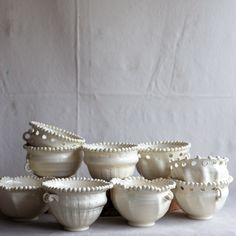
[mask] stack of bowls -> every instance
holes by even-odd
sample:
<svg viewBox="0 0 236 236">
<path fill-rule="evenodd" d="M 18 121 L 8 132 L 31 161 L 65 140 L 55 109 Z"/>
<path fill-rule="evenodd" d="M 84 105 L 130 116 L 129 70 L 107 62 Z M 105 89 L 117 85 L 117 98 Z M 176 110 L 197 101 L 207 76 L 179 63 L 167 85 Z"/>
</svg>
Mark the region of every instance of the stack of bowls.
<svg viewBox="0 0 236 236">
<path fill-rule="evenodd" d="M 199 219 L 208 219 L 212 218 L 213 214 L 222 208 L 228 196 L 229 192 L 228 186 L 233 180 L 232 176 L 230 176 L 227 168 L 228 158 L 218 157 L 211 157 L 213 156 L 206 157 L 202 157 L 198 156 L 192 159 L 187 158 L 180 160 L 172 161 L 170 164 L 171 172 L 171 176 L 176 182 L 177 186 L 174 191 L 176 199 L 181 208 L 185 211 L 190 218 Z"/>
<path fill-rule="evenodd" d="M 23 139 L 27 142 L 24 146 L 27 152 L 25 169 L 29 172 L 34 174 L 40 177 L 67 177 L 71 176 L 75 174 L 81 163 L 82 159 L 79 148 L 84 144 L 85 140 L 77 135 L 73 133 L 63 130 L 54 126 L 49 125 L 34 121 L 32 121 L 29 123 L 32 128 L 23 134 Z"/>
</svg>

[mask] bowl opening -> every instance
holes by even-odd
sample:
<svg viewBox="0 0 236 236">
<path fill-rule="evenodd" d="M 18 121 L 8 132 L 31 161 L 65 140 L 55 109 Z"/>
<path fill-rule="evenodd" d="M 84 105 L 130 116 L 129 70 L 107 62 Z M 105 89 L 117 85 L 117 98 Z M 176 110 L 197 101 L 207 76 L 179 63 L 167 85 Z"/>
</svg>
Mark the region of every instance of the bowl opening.
<svg viewBox="0 0 236 236">
<path fill-rule="evenodd" d="M 15 178 L 2 178 L 0 181 L 0 186 L 8 188 L 15 188 L 31 186 L 32 187 L 41 187 L 41 181 L 39 181 L 39 180 L 26 177 L 21 177 L 17 178 L 17 177 Z"/>
</svg>

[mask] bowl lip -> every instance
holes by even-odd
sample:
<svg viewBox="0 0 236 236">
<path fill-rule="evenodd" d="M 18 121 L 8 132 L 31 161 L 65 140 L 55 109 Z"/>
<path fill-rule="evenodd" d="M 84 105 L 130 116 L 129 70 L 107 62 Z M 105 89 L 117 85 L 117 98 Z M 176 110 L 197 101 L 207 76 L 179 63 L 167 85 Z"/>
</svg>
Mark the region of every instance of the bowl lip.
<svg viewBox="0 0 236 236">
<path fill-rule="evenodd" d="M 54 136 L 57 138 L 62 139 L 69 142 L 75 142 L 82 145 L 83 144 L 85 143 L 85 139 L 74 133 L 63 129 L 55 126 L 40 122 L 36 121 L 30 121 L 29 124 L 30 126 L 35 127 L 40 130 L 46 133 Z M 59 132 L 63 132 L 65 134 L 60 134 Z"/>
<path fill-rule="evenodd" d="M 211 189 L 213 187 L 217 187 L 215 188 L 222 186 L 226 186 L 233 182 L 233 177 L 229 175 L 228 178 L 219 181 L 209 182 L 201 182 L 185 181 L 176 179 L 172 179 L 176 182 L 176 190 L 179 187 L 183 186 L 184 187 L 191 187 L 196 188 L 200 190 L 202 188 Z"/>
<path fill-rule="evenodd" d="M 138 146 L 137 144 L 121 142 L 102 142 L 98 143 L 85 144 L 80 148 L 84 151 L 97 152 L 107 152 L 111 153 L 122 152 L 127 152 L 136 151 L 138 150 Z M 109 146 L 118 146 L 116 147 L 107 147 Z"/>
<path fill-rule="evenodd" d="M 38 151 L 53 152 L 74 151 L 79 149 L 81 147 L 79 146 L 72 146 L 56 147 L 51 147 L 47 146 L 41 147 L 32 146 L 25 144 L 24 143 L 23 148 L 26 149 L 28 151 Z"/>
<path fill-rule="evenodd" d="M 69 177 L 67 178 L 56 178 L 51 180 L 43 181 L 42 186 L 46 191 L 52 191 L 68 193 L 77 193 L 96 192 L 103 192 L 113 187 L 113 184 L 104 180 L 100 179 L 96 179 L 85 177 Z M 98 186 L 94 186 L 90 187 L 91 186 L 85 187 L 69 187 L 67 188 L 63 187 L 59 187 L 55 186 L 55 183 L 58 182 L 66 182 L 69 181 L 79 181 L 83 182 L 84 181 L 88 181 L 93 182 L 100 183 L 102 184 Z"/>
<path fill-rule="evenodd" d="M 172 179 L 160 178 L 155 179 L 151 180 L 145 179 L 144 177 L 140 176 L 133 176 L 122 179 L 118 178 L 114 178 L 110 181 L 114 184 L 115 188 L 116 186 L 122 188 L 123 190 L 142 191 L 161 192 L 162 192 L 173 189 L 176 187 L 176 183 Z M 140 186 L 134 184 L 132 185 L 128 185 L 127 187 L 127 183 L 124 182 L 127 181 L 131 181 L 133 180 L 139 180 L 143 181 L 147 183 L 147 185 L 144 185 L 146 184 Z M 155 185 L 157 183 L 163 183 L 166 185 L 161 187 Z M 152 184 L 154 185 L 150 185 L 151 184 Z"/>
<path fill-rule="evenodd" d="M 190 142 L 182 141 L 176 140 L 178 141 L 172 141 L 166 140 L 168 141 L 156 141 L 143 143 L 139 143 L 138 146 L 138 150 L 140 153 L 145 152 L 168 152 L 183 151 L 190 148 L 191 147 L 191 143 Z M 168 147 L 162 148 L 157 146 L 161 144 L 169 145 L 167 144 L 174 145 L 178 145 L 178 147 Z M 179 146 L 180 145 L 182 146 Z"/>
<path fill-rule="evenodd" d="M 14 191 L 25 191 L 41 189 L 42 187 L 42 182 L 44 178 L 40 178 L 36 176 L 30 175 L 27 175 L 23 176 L 15 176 L 17 177 L 4 176 L 0 178 L 0 188 L 1 190 Z M 15 181 L 19 180 L 23 180 L 25 179 L 29 179 L 31 180 L 38 181 L 38 184 L 31 184 L 20 186 L 6 186 L 4 183 L 4 181 L 10 180 Z"/>
<path fill-rule="evenodd" d="M 228 157 L 216 156 L 210 156 L 212 155 L 206 156 L 200 156 L 198 155 L 194 157 L 194 158 L 186 156 L 183 160 L 183 158 L 177 158 L 173 160 L 171 158 L 169 161 L 170 166 L 171 170 L 174 169 L 181 168 L 185 168 L 189 165 L 191 165 L 191 162 L 197 162 L 201 165 L 205 167 L 210 164 L 211 165 L 222 164 L 226 164 L 229 162 L 229 158 Z M 186 163 L 187 164 L 183 166 L 182 163 Z M 197 164 L 193 166 L 193 167 L 198 165 Z"/>
</svg>

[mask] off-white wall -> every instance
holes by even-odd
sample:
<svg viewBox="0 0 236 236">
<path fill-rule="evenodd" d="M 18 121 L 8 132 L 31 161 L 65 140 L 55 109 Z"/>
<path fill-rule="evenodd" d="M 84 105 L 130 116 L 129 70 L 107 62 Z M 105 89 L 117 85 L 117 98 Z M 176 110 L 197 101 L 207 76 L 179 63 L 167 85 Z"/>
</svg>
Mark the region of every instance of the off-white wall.
<svg viewBox="0 0 236 236">
<path fill-rule="evenodd" d="M 137 142 L 164 139 L 181 139 L 188 140 L 193 144 L 192 154 L 217 154 L 231 157 L 230 168 L 232 173 L 236 162 L 234 156 L 236 152 L 236 32 L 235 23 L 236 2 L 232 0 L 223 1 L 215 0 L 79 0 L 77 5 L 75 0 L 20 0 L 0 0 L 0 139 L 1 175 L 22 173 L 25 157 L 25 153 L 22 147 L 21 135 L 26 128 L 28 120 L 38 120 L 54 124 L 73 131 L 77 131 L 89 141 L 126 141 Z M 85 166 L 79 174 L 87 174 Z"/>
</svg>

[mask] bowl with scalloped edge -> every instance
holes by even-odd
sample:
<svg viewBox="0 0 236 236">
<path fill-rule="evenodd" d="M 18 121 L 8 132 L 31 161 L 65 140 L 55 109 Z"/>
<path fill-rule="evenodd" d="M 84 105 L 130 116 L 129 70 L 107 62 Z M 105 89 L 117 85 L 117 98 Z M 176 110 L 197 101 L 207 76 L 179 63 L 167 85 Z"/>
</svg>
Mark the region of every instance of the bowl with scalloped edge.
<svg viewBox="0 0 236 236">
<path fill-rule="evenodd" d="M 110 180 L 116 177 L 120 178 L 124 178 L 133 175 L 135 168 L 136 164 L 138 161 L 138 156 L 137 145 L 133 144 L 121 143 L 97 143 L 93 144 L 85 144 L 82 148 L 84 155 L 84 161 L 88 168 L 90 174 L 93 178 L 97 178 L 106 180 Z"/>
<path fill-rule="evenodd" d="M 16 220 L 30 220 L 37 219 L 38 216 L 45 211 L 46 204 L 43 201 L 43 194 L 46 192 L 42 188 L 42 179 L 36 177 L 30 176 L 20 176 L 18 177 L 2 177 L 0 180 L 0 197 L 1 195 L 0 208 L 1 212 L 5 215 Z"/>
<path fill-rule="evenodd" d="M 225 203 L 229 193 L 229 185 L 233 180 L 232 176 L 229 176 L 228 179 L 217 182 L 200 183 L 198 182 L 188 182 L 179 180 L 175 180 L 176 184 L 176 188 L 174 191 L 175 197 L 178 203 L 181 208 L 190 218 L 200 220 L 207 220 L 212 218 L 215 213 L 222 209 Z"/>
<path fill-rule="evenodd" d="M 39 122 L 33 121 L 29 122 L 29 124 L 33 127 L 27 131 L 23 134 L 23 139 L 28 143 L 26 144 L 30 146 L 41 147 L 79 147 L 83 145 L 85 141 L 84 139 L 76 134 L 62 129 L 57 127 Z"/>
<path fill-rule="evenodd" d="M 44 201 L 49 204 L 50 211 L 56 218 L 59 223 L 64 226 L 65 229 L 69 231 L 82 231 L 87 230 L 92 223 L 98 218 L 101 213 L 103 208 L 107 201 L 106 192 L 114 186 L 112 184 L 103 180 L 87 178 L 72 177 L 70 178 L 55 179 L 43 182 L 43 188 L 47 191 L 44 195 Z"/>
<path fill-rule="evenodd" d="M 198 156 L 194 158 L 187 158 L 180 160 L 171 161 L 170 163 L 171 173 L 171 178 L 185 181 L 198 182 L 217 182 L 229 178 L 229 172 L 227 166 L 227 164 L 229 160 L 228 158 L 218 156 L 214 157 L 213 156 L 203 157 Z"/>
<path fill-rule="evenodd" d="M 139 173 L 147 179 L 153 179 L 161 177 L 166 178 L 170 176 L 170 166 L 169 164 L 170 160 L 182 159 L 189 155 L 189 152 L 191 145 L 190 143 L 181 141 L 158 141 L 154 142 L 148 143 L 143 143 L 138 145 L 139 151 L 138 150 L 139 156 L 139 160 L 136 166 Z"/>
<path fill-rule="evenodd" d="M 56 148 L 50 147 L 36 147 L 23 145 L 27 152 L 25 168 L 26 171 L 34 174 L 41 177 L 68 177 L 74 175 L 80 166 L 82 160 L 82 156 L 80 150 L 76 147 L 60 147 Z"/>
<path fill-rule="evenodd" d="M 128 220 L 128 224 L 132 226 L 141 227 L 146 227 L 153 226 L 157 220 L 164 216 L 168 210 L 170 205 L 173 198 L 173 194 L 171 190 L 174 189 L 176 184 L 173 180 L 160 178 L 159 179 L 149 180 L 145 179 L 142 177 L 127 177 L 129 178 L 121 179 L 115 178 L 111 180 L 114 186 L 111 192 L 111 198 L 114 206 L 124 218 Z"/>
</svg>

